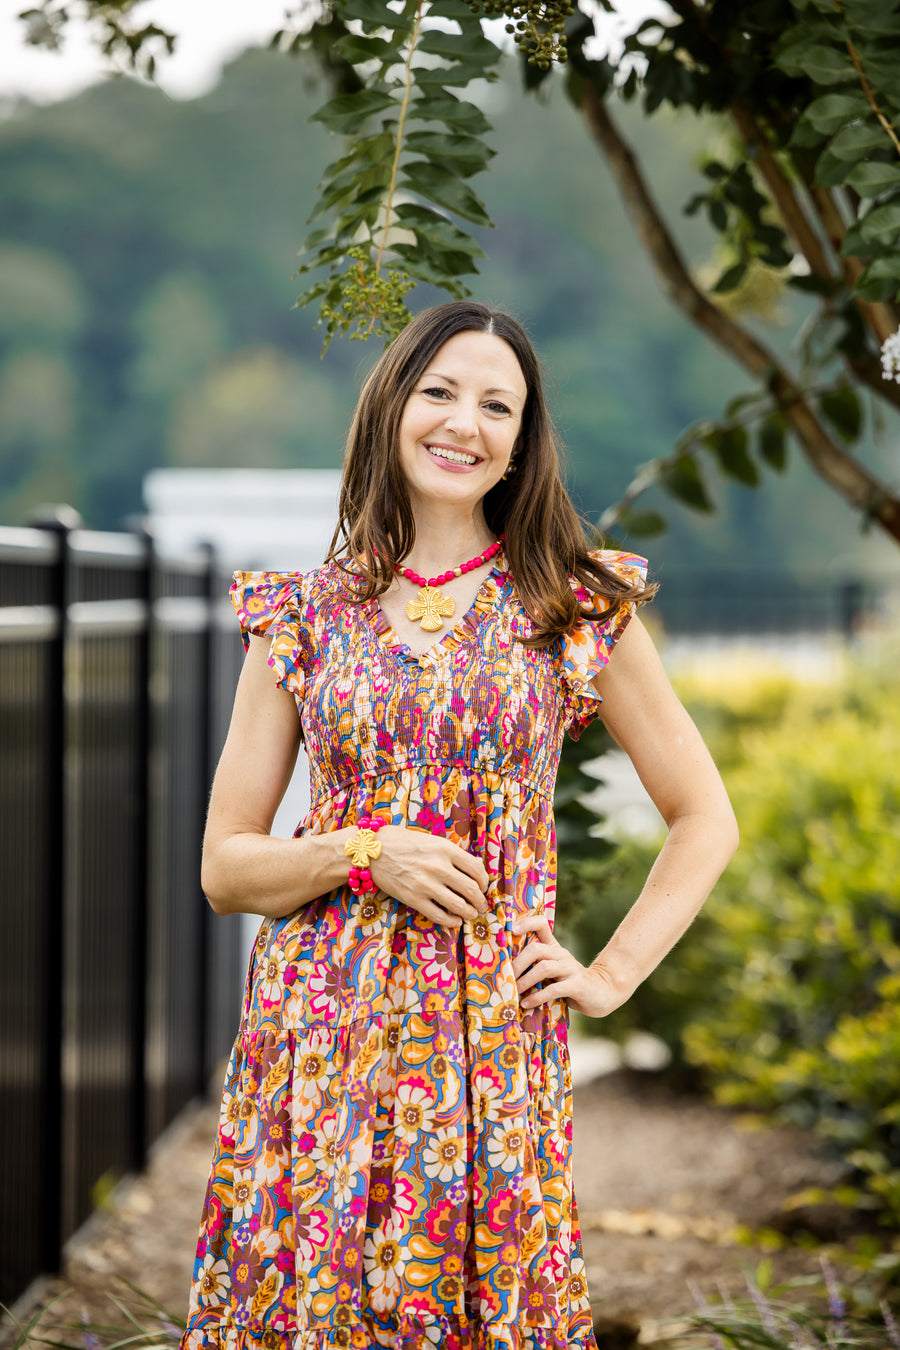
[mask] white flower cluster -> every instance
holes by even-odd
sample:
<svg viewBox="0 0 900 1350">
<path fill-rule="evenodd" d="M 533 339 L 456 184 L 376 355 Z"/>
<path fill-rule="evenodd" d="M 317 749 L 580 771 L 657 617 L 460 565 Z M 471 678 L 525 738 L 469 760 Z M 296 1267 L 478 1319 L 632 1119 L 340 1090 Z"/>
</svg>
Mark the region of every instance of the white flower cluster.
<svg viewBox="0 0 900 1350">
<path fill-rule="evenodd" d="M 893 379 L 900 384 L 900 328 L 898 331 L 887 338 L 881 347 L 881 359 L 884 379 Z"/>
</svg>

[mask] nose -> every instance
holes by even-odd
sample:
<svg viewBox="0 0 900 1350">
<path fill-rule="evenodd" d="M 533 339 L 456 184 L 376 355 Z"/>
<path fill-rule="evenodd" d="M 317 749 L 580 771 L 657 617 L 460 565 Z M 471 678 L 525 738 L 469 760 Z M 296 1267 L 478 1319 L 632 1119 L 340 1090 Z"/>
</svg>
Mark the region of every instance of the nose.
<svg viewBox="0 0 900 1350">
<path fill-rule="evenodd" d="M 459 397 L 454 405 L 447 411 L 446 424 L 449 432 L 463 438 L 474 438 L 478 432 L 477 410 L 474 403 Z"/>
</svg>

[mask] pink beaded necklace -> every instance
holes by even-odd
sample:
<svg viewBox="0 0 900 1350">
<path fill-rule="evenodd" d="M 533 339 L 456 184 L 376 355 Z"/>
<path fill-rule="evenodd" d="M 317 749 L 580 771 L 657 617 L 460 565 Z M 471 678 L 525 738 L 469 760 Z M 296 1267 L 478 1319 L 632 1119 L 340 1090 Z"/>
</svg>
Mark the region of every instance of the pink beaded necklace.
<svg viewBox="0 0 900 1350">
<path fill-rule="evenodd" d="M 427 579 L 408 567 L 396 566 L 396 572 L 421 588 L 417 597 L 407 603 L 407 616 L 412 621 L 419 620 L 422 629 L 429 632 L 437 632 L 443 625 L 443 618 L 451 618 L 455 611 L 455 603 L 452 597 L 442 595 L 440 588 L 453 579 L 478 568 L 488 562 L 501 550 L 504 537 L 502 533 L 497 540 L 479 555 L 435 577 Z"/>
</svg>

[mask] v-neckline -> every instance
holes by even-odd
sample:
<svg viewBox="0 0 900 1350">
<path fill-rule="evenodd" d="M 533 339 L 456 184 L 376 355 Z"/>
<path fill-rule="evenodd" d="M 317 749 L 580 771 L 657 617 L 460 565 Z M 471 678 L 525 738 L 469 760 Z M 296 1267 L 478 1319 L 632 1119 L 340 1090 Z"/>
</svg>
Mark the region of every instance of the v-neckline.
<svg viewBox="0 0 900 1350">
<path fill-rule="evenodd" d="M 491 569 L 482 581 L 468 609 L 441 637 L 421 652 L 415 652 L 399 637 L 376 596 L 364 607 L 378 641 L 399 658 L 422 665 L 432 664 L 448 650 L 455 650 L 462 641 L 474 635 L 480 618 L 493 607 L 501 590 L 506 571 L 505 555 L 502 548 L 495 557 Z"/>
</svg>

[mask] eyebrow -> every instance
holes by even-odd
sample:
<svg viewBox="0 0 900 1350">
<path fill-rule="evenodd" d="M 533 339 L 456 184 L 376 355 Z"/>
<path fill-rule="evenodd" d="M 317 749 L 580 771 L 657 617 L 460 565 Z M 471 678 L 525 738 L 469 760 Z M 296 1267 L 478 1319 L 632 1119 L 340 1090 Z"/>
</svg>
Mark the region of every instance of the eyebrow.
<svg viewBox="0 0 900 1350">
<path fill-rule="evenodd" d="M 455 387 L 458 387 L 458 381 L 448 375 L 434 371 L 430 371 L 423 374 L 422 378 L 438 378 L 450 384 Z M 500 393 L 508 395 L 521 401 L 521 396 L 514 391 L 503 387 L 491 387 L 484 390 L 485 394 L 491 394 Z"/>
</svg>

